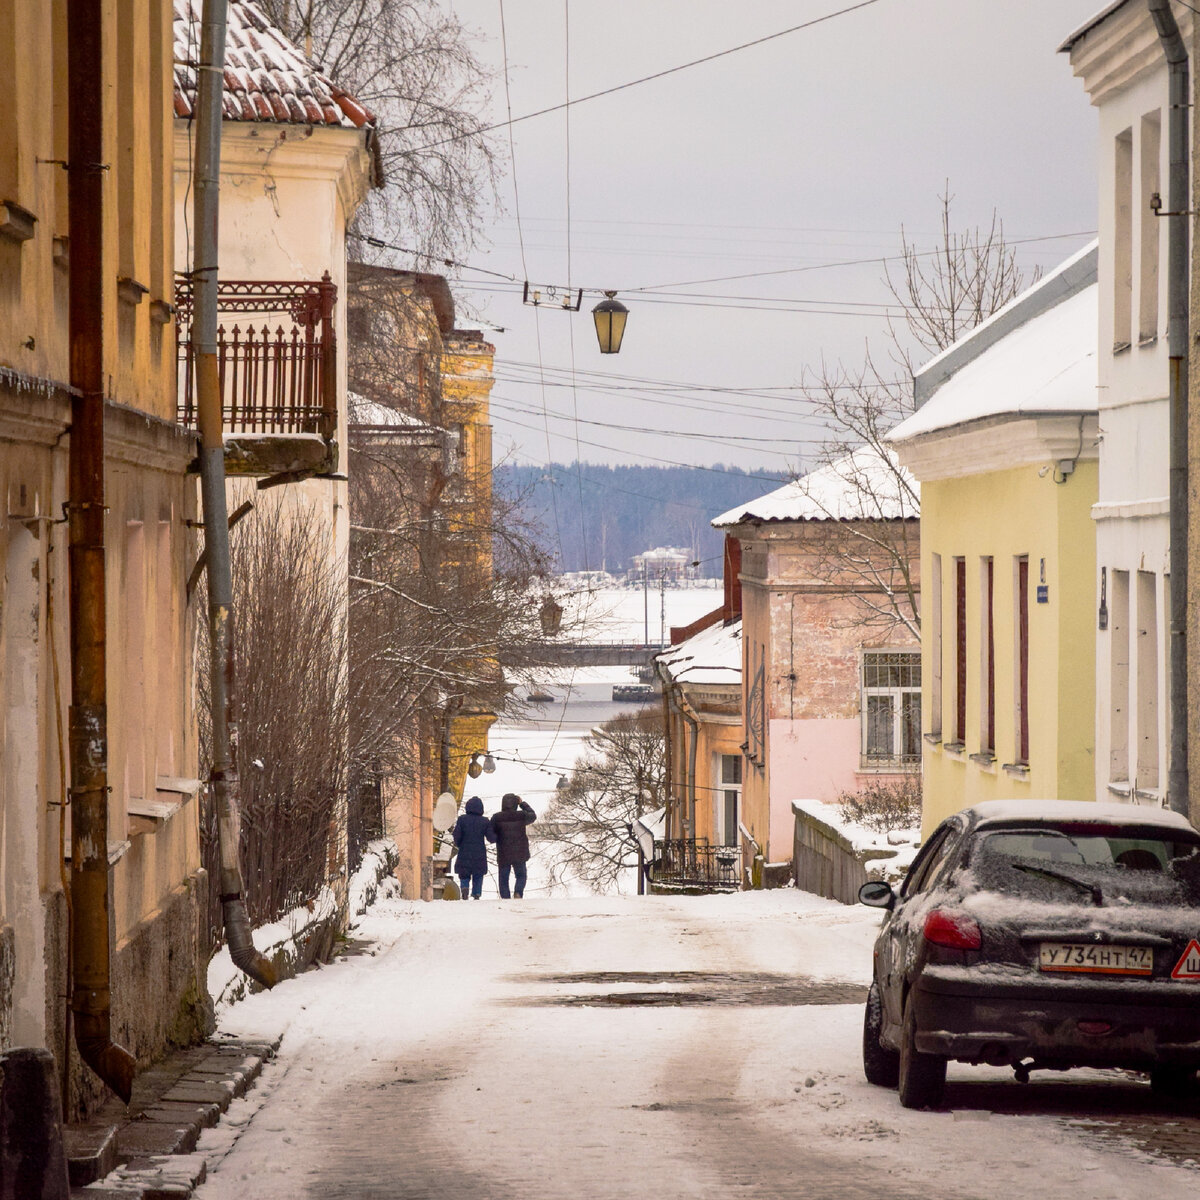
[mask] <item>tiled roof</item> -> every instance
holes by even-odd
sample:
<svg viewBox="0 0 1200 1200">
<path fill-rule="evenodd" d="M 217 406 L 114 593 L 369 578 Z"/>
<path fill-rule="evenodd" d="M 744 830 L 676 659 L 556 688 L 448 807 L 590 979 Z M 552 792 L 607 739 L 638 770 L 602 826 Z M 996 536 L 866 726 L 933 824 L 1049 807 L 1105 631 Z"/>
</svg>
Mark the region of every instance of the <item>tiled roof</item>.
<svg viewBox="0 0 1200 1200">
<path fill-rule="evenodd" d="M 375 115 L 309 64 L 303 55 L 249 0 L 229 0 L 227 14 L 226 59 L 224 78 L 223 117 L 228 120 L 360 128 L 375 124 Z M 174 110 L 178 117 L 192 117 L 196 97 L 202 0 L 174 0 Z"/>
</svg>

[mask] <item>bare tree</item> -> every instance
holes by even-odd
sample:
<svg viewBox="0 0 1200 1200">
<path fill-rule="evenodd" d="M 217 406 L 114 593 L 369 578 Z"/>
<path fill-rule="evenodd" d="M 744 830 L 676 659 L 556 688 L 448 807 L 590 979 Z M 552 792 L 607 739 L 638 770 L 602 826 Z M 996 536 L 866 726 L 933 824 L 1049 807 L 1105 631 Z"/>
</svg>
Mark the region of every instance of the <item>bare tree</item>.
<svg viewBox="0 0 1200 1200">
<path fill-rule="evenodd" d="M 932 250 L 923 250 L 901 230 L 902 250 L 900 269 L 885 268 L 884 282 L 904 314 L 902 325 L 889 320 L 887 364 L 881 366 L 869 346 L 859 366 L 822 364 L 815 376 L 805 381 L 813 387 L 815 414 L 829 432 L 816 454 L 816 468 L 798 482 L 824 517 L 821 544 L 814 546 L 816 575 L 841 584 L 857 603 L 857 622 L 885 633 L 891 627 L 919 637 L 919 489 L 888 444 L 885 436 L 915 410 L 912 376 L 915 360 L 944 350 L 1015 297 L 1029 283 L 1018 265 L 995 211 L 988 227 L 956 232 L 952 225 L 949 183 L 941 196 L 941 239 Z M 829 489 L 831 478 L 843 486 Z"/>
<path fill-rule="evenodd" d="M 406 243 L 430 254 L 445 254 L 470 244 L 477 234 L 484 205 L 494 194 L 497 166 L 496 150 L 484 132 L 483 114 L 490 92 L 490 76 L 471 45 L 470 34 L 457 16 L 437 0 L 258 0 L 266 17 L 307 53 L 312 65 L 373 111 L 379 119 L 379 147 L 386 184 L 382 202 L 372 199 L 357 222 L 359 232 L 387 233 L 392 241 L 398 228 Z"/>
<path fill-rule="evenodd" d="M 283 494 L 258 499 L 255 510 L 235 527 L 231 538 L 235 608 L 238 618 L 234 665 L 237 681 L 238 764 L 241 782 L 241 849 L 249 914 L 255 924 L 267 922 L 309 900 L 338 875 L 344 863 L 344 831 L 337 812 L 344 799 L 347 773 L 345 638 L 345 582 L 330 551 L 328 523 L 304 497 Z M 216 815 L 210 803 L 203 809 L 202 848 L 211 876 L 216 879 Z M 199 703 L 201 756 L 207 762 L 210 740 L 207 696 Z M 220 931 L 220 904 L 214 888 L 211 917 L 214 931 Z M 200 622 L 201 655 L 207 655 L 205 624 Z M 202 691 L 208 687 L 206 671 L 197 674 Z"/>
<path fill-rule="evenodd" d="M 660 714 L 646 710 L 622 713 L 593 730 L 584 740 L 585 752 L 576 763 L 566 787 L 557 793 L 534 830 L 539 842 L 551 850 L 550 881 L 552 885 L 575 879 L 598 891 L 613 888 L 622 870 L 638 865 L 637 848 L 629 836 L 628 827 L 638 816 L 665 804 L 665 740 Z"/>
<path fill-rule="evenodd" d="M 955 231 L 951 225 L 951 196 L 948 180 L 941 196 L 941 241 L 930 253 L 922 250 L 901 230 L 901 267 L 895 271 L 885 262 L 885 283 L 905 314 L 903 327 L 889 323 L 889 334 L 894 348 L 909 367 L 913 364 L 907 346 L 912 339 L 928 357 L 941 352 L 1002 307 L 1026 286 L 1025 277 L 1016 260 L 1016 252 L 1005 240 L 1002 221 L 994 209 L 989 227 Z M 1040 270 L 1034 271 L 1030 284 L 1040 278 Z"/>
</svg>

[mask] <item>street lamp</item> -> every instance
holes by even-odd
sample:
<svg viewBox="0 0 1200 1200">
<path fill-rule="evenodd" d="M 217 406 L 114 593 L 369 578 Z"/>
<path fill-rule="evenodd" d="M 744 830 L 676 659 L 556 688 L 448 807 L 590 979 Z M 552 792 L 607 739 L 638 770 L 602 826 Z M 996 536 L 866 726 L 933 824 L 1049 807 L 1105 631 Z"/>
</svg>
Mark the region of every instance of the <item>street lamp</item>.
<svg viewBox="0 0 1200 1200">
<path fill-rule="evenodd" d="M 616 291 L 605 291 L 605 298 L 592 309 L 601 354 L 614 354 L 619 352 L 628 315 L 628 308 L 615 299 Z"/>
</svg>

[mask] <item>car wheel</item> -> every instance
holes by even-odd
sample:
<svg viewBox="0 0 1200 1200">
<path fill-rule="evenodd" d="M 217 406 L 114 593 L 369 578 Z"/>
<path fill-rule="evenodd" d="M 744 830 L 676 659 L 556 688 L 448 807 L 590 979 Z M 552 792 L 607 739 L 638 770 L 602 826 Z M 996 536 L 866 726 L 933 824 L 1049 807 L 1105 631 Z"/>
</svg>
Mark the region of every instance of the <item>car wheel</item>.
<svg viewBox="0 0 1200 1200">
<path fill-rule="evenodd" d="M 1181 1099 L 1196 1093 L 1196 1070 L 1179 1066 L 1161 1066 L 1152 1069 L 1149 1074 L 1152 1091 L 1159 1096 L 1171 1099 Z"/>
<path fill-rule="evenodd" d="M 865 1006 L 862 1047 L 864 1073 L 868 1082 L 874 1085 L 889 1088 L 896 1088 L 899 1079 L 900 1063 L 900 1053 L 885 1048 L 880 1041 L 883 1020 L 882 1003 L 878 985 L 873 983 L 869 990 Z"/>
<path fill-rule="evenodd" d="M 946 1077 L 947 1059 L 941 1056 L 925 1054 L 917 1050 L 915 1041 L 916 1029 L 914 1004 L 910 1003 L 906 1006 L 899 1063 L 899 1100 L 905 1108 L 923 1108 L 937 1106 L 943 1097 Z"/>
</svg>

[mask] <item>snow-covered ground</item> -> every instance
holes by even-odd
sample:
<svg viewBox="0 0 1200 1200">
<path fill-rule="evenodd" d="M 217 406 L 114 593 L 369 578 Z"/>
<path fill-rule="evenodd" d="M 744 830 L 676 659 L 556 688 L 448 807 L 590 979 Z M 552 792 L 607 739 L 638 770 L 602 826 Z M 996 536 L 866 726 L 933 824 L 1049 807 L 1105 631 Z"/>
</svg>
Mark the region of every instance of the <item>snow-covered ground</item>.
<svg viewBox="0 0 1200 1200">
<path fill-rule="evenodd" d="M 1039 1077 L 1026 1086 L 999 1070 L 950 1066 L 947 1112 L 902 1110 L 894 1093 L 865 1084 L 858 1061 L 862 1003 L 839 1003 L 867 981 L 877 913 L 782 890 L 709 897 L 617 897 L 420 904 L 386 899 L 374 906 L 355 931 L 365 951 L 251 998 L 224 1013 L 221 1031 L 247 1037 L 285 1036 L 257 1088 L 201 1139 L 211 1167 L 200 1200 L 473 1196 L 489 1200 L 732 1196 L 889 1197 L 1127 1200 L 1130 1195 L 1200 1197 L 1200 1173 L 1162 1162 L 1060 1113 L 1107 1097 L 1105 1117 L 1146 1104 L 1147 1086 L 1097 1072 Z M 763 1002 L 764 992 L 792 987 L 798 994 Z"/>
</svg>

